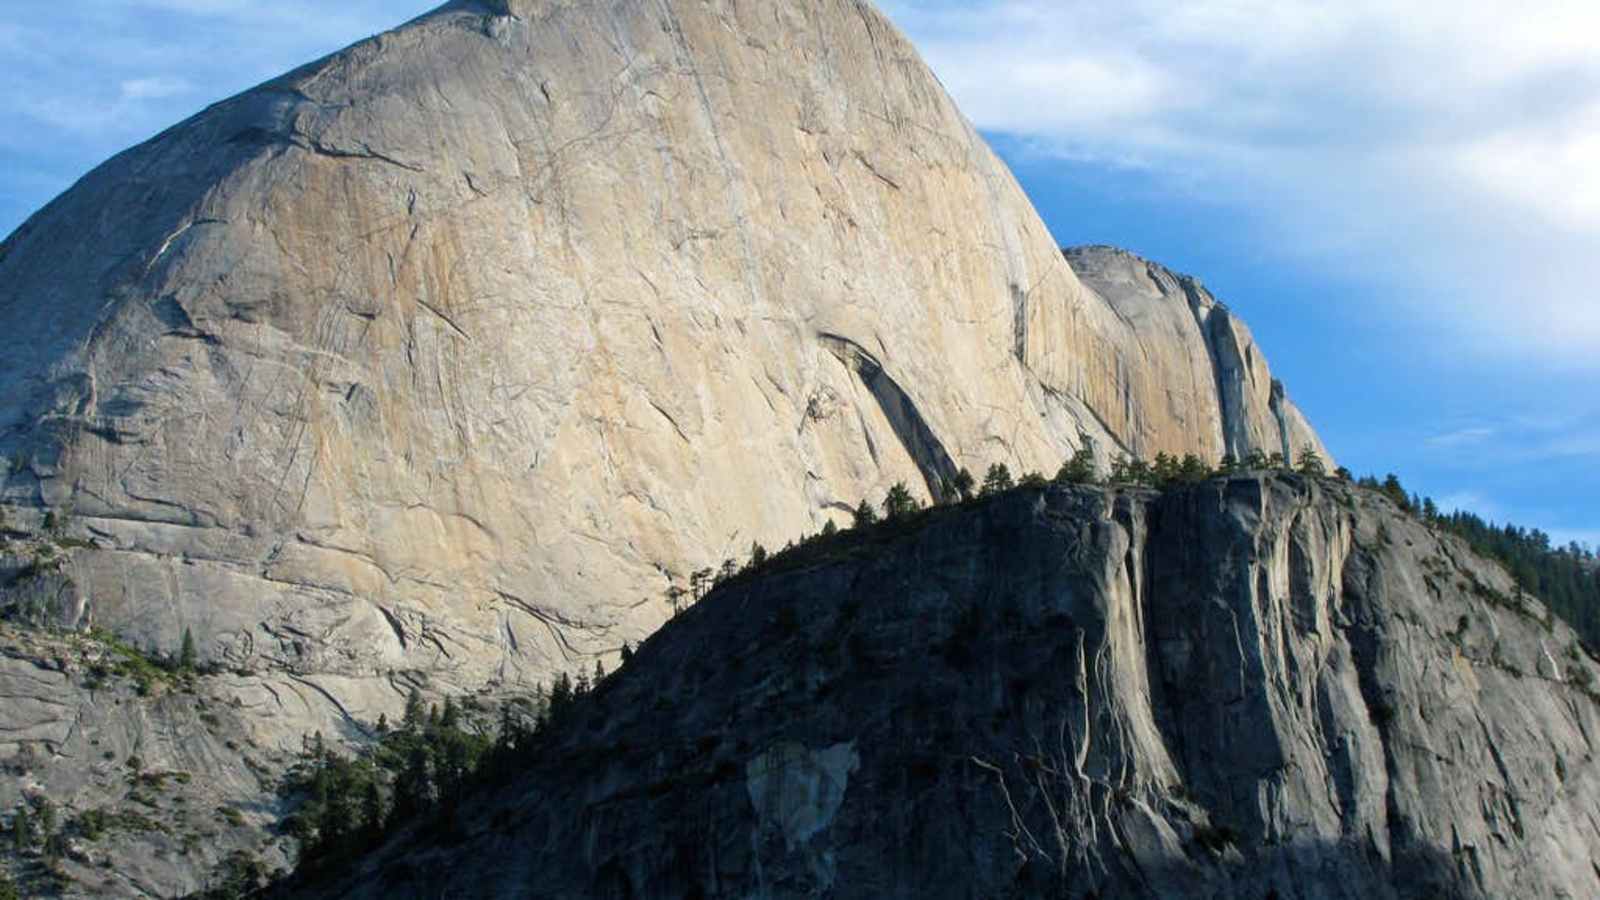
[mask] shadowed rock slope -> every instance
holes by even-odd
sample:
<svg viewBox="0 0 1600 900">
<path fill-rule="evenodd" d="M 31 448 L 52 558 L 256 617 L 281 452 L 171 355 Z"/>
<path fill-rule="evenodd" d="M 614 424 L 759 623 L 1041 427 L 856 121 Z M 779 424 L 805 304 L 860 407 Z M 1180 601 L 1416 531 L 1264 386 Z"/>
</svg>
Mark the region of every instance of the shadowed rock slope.
<svg viewBox="0 0 1600 900">
<path fill-rule="evenodd" d="M 1166 492 L 1045 488 L 928 514 L 918 524 L 808 550 L 793 566 L 729 584 L 666 626 L 600 688 L 521 777 L 466 804 L 456 817 L 465 833 L 441 844 L 424 833 L 403 834 L 334 883 L 298 887 L 295 896 L 688 898 L 693 897 L 1593 897 L 1600 888 L 1597 666 L 1567 629 L 1499 570 L 1375 496 L 1326 480 L 1250 475 Z"/>
<path fill-rule="evenodd" d="M 285 733 L 324 705 L 306 687 L 281 677 L 255 677 L 233 673 L 187 676 L 158 669 L 135 652 L 97 638 L 45 634 L 0 623 L 0 811 L 8 830 L 0 847 L 0 876 L 14 880 L 23 897 L 181 897 L 208 885 L 231 853 L 257 860 L 269 870 L 293 863 L 293 845 L 274 831 L 283 810 L 276 796 L 279 775 L 295 758 L 282 748 L 298 745 L 301 732 Z M 33 842 L 20 842 L 14 832 L 25 808 L 35 821 Z M 328 734 L 341 735 L 336 723 L 328 723 Z"/>
<path fill-rule="evenodd" d="M 959 467 L 1053 471 L 1087 434 L 1101 452 L 1200 454 L 1316 444 L 1237 325 L 1183 281 L 1150 273 L 1113 284 L 1107 264 L 1080 281 L 1021 191 L 896 29 L 866 1 L 637 0 L 457 2 L 219 104 L 94 170 L 0 244 L 0 500 L 14 525 L 36 529 L 50 511 L 75 542 L 63 622 L 94 622 L 140 644 L 172 649 L 190 627 L 205 657 L 238 668 L 277 667 L 314 682 L 347 707 L 399 709 L 390 672 L 427 671 L 441 687 L 469 691 L 490 680 L 526 685 L 608 655 L 661 624 L 663 591 L 698 569 L 820 527 L 901 480 L 927 498 Z"/>
</svg>

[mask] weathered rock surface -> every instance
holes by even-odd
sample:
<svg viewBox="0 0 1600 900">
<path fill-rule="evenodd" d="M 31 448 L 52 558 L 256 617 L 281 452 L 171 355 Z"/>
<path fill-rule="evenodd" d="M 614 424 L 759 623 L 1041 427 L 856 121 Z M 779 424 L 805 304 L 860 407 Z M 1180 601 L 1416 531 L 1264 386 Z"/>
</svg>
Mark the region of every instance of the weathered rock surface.
<svg viewBox="0 0 1600 900">
<path fill-rule="evenodd" d="M 426 670 L 445 688 L 537 681 L 650 632 L 667 614 L 662 591 L 694 570 L 810 530 L 902 479 L 926 497 L 957 467 L 1052 471 L 1086 434 L 1105 452 L 1202 454 L 1316 443 L 1237 323 L 1188 282 L 1127 258 L 1076 254 L 1092 291 L 1073 272 L 1016 184 L 892 25 L 867 2 L 463 0 L 215 106 L 95 170 L 0 244 L 0 495 L 13 522 L 37 530 L 49 509 L 73 542 L 59 606 L 67 624 L 93 623 L 170 651 L 191 627 L 209 660 L 317 679 L 344 706 L 388 697 L 391 672 Z"/>
<path fill-rule="evenodd" d="M 0 534 L 0 652 L 0 826 L 13 829 L 17 812 L 27 803 L 37 821 L 45 803 L 53 809 L 60 852 L 49 859 L 42 834 L 27 852 L 17 853 L 11 833 L 0 844 L 0 875 L 10 875 L 29 897 L 175 897 L 220 885 L 236 859 L 258 865 L 263 872 L 289 868 L 297 857 L 294 842 L 281 826 L 292 805 L 278 789 L 314 733 L 336 744 L 366 742 L 380 716 L 413 690 L 439 692 L 423 673 L 392 673 L 381 679 L 344 679 L 323 675 L 301 675 L 282 667 L 230 671 L 207 665 L 188 673 L 160 655 L 122 643 L 103 633 L 74 633 L 51 629 L 56 604 L 76 593 L 63 547 Z M 489 712 L 507 697 L 482 689 L 465 700 L 464 713 L 478 729 L 492 729 Z"/>
<path fill-rule="evenodd" d="M 51 635 L 0 625 L 0 811 L 10 828 L 25 803 L 38 823 L 43 803 L 51 807 L 61 851 L 55 860 L 46 859 L 42 844 L 18 855 L 8 834 L 0 866 L 31 897 L 178 897 L 206 887 L 229 854 L 239 851 L 270 870 L 292 864 L 292 848 L 273 831 L 283 811 L 275 796 L 279 777 L 300 747 L 301 734 L 286 731 L 321 714 L 322 698 L 307 701 L 305 686 L 287 684 L 282 676 L 267 679 L 223 674 L 187 679 L 133 677 L 123 670 L 126 659 L 99 640 Z M 284 716 L 271 713 L 282 703 L 291 707 Z M 328 722 L 329 734 L 339 734 L 337 722 Z"/>
<path fill-rule="evenodd" d="M 199 672 L 174 671 L 172 658 L 118 641 L 105 633 L 69 632 L 56 627 L 62 618 L 81 614 L 82 588 L 72 576 L 73 556 L 85 549 L 48 528 L 37 538 L 0 527 L 0 823 L 10 830 L 25 803 L 39 821 L 45 804 L 53 810 L 58 854 L 46 855 L 42 832 L 32 848 L 18 854 L 11 833 L 0 844 L 0 874 L 12 877 L 29 897 L 174 897 L 218 885 L 234 855 L 270 871 L 289 867 L 295 858 L 293 842 L 278 828 L 289 807 L 279 796 L 279 785 L 313 733 L 337 742 L 362 742 L 380 716 L 415 688 L 430 689 L 425 673 L 388 673 L 382 678 L 344 679 L 329 675 L 301 674 L 281 665 L 228 671 L 204 663 Z"/>
<path fill-rule="evenodd" d="M 1600 888 L 1597 665 L 1571 631 L 1455 538 L 1439 536 L 1380 497 L 1325 480 L 1250 477 L 1218 480 L 1164 494 L 1050 487 L 934 514 L 908 534 L 845 537 L 790 566 L 726 586 L 664 627 L 584 705 L 584 714 L 509 787 L 499 786 L 457 814 L 468 834 L 444 847 L 406 833 L 335 883 L 298 886 L 298 897 L 1081 897 L 1238 898 L 1593 897 Z"/>
<path fill-rule="evenodd" d="M 1255 448 L 1269 454 L 1277 452 L 1292 463 L 1308 448 L 1327 461 L 1332 458 L 1300 410 L 1288 401 L 1283 384 L 1272 377 L 1264 356 L 1244 322 L 1219 303 L 1199 281 L 1114 247 L 1092 246 L 1066 249 L 1067 260 L 1081 281 L 1102 298 L 1133 328 L 1133 365 L 1153 373 L 1169 387 L 1168 403 L 1174 416 L 1205 432 L 1199 441 L 1201 447 L 1242 460 Z"/>
</svg>

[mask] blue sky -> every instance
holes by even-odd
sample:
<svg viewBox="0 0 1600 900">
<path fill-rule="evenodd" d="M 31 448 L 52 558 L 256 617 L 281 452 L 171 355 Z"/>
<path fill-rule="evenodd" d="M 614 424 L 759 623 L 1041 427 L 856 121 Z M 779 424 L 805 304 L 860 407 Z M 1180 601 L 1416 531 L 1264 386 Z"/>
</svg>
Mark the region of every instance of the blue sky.
<svg viewBox="0 0 1600 900">
<path fill-rule="evenodd" d="M 883 7 L 913 39 L 969 116 L 1013 168 L 1061 243 L 1116 243 L 1198 277 L 1251 323 L 1278 372 L 1341 461 L 1359 472 L 1398 472 L 1409 486 L 1494 518 L 1542 527 L 1561 538 L 1600 544 L 1600 86 L 1600 5 L 1584 2 L 1312 0 L 884 0 Z M 5 234 L 96 163 L 216 100 L 430 8 L 425 0 L 8 0 L 0 9 L 0 229 Z"/>
</svg>

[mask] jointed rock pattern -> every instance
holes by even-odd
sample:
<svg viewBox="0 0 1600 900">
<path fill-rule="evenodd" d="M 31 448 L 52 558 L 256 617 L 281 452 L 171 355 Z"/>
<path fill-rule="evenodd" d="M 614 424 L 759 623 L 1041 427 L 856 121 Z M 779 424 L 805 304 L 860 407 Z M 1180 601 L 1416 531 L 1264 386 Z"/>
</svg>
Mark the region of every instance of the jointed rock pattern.
<svg viewBox="0 0 1600 900">
<path fill-rule="evenodd" d="M 1013 180 L 891 24 L 867 2 L 462 2 L 229 99 L 105 164 L 30 220 L 0 247 L 0 454 L 6 461 L 0 496 L 22 522 L 53 509 L 88 547 L 72 554 L 75 616 L 167 648 L 191 627 L 208 658 L 342 681 L 334 693 L 356 704 L 398 703 L 387 672 L 425 669 L 444 685 L 528 684 L 642 637 L 668 614 L 661 594 L 696 569 L 813 531 L 899 480 L 929 498 L 958 467 L 1051 471 L 1088 435 L 1103 456 L 1321 446 L 1272 381 L 1245 330 L 1195 286 L 1132 260 L 1090 253 L 1080 281 Z"/>
</svg>

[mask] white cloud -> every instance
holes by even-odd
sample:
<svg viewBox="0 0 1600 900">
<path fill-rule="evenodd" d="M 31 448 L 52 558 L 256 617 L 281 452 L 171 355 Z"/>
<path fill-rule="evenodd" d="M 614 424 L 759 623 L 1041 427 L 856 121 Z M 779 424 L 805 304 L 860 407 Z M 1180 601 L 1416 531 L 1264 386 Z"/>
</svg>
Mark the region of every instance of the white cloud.
<svg viewBox="0 0 1600 900">
<path fill-rule="evenodd" d="M 909 33 L 977 127 L 1022 137 L 1039 153 L 1148 170 L 1153 177 L 1250 211 L 1278 252 L 1335 270 L 1356 268 L 1384 279 L 1415 333 L 1436 335 L 1437 352 L 1600 371 L 1600 309 L 1591 286 L 1600 284 L 1600 3 L 1545 0 L 1516 5 L 1496 0 L 1343 0 L 1133 0 L 1115 5 L 1079 0 L 979 0 L 967 3 L 891 0 L 885 8 Z"/>
<path fill-rule="evenodd" d="M 237 0 L 68 0 L 59 4 L 7 4 L 0 12 L 0 46 L 7 54 L 7 79 L 0 83 L 0 121 L 28 120 L 74 132 L 83 140 L 104 135 L 106 149 L 114 151 L 194 112 L 201 104 L 223 98 L 357 40 L 398 24 L 432 6 L 431 0 L 350 0 L 332 5 L 312 0 L 276 0 L 270 3 Z"/>
<path fill-rule="evenodd" d="M 1482 493 L 1473 491 L 1462 491 L 1446 495 L 1438 499 L 1436 503 L 1439 509 L 1447 513 L 1461 511 L 1474 513 L 1490 521 L 1501 521 L 1503 517 L 1499 505 Z"/>
<path fill-rule="evenodd" d="M 1579 530 L 1556 529 L 1550 532 L 1552 544 L 1559 547 L 1568 547 L 1574 542 L 1593 552 L 1600 548 L 1600 530 Z"/>
<path fill-rule="evenodd" d="M 271 0 L 62 0 L 58 2 L 0 2 L 0 58 L 5 59 L 5 77 L 0 80 L 0 224 L 0 235 L 7 234 L 34 210 L 97 163 L 220 100 L 303 63 L 409 19 L 437 5 L 437 0 Z"/>
<path fill-rule="evenodd" d="M 1512 417 L 1498 420 L 1437 427 L 1421 440 L 1424 458 L 1443 466 L 1459 469 L 1484 471 L 1498 468 L 1535 472 L 1557 465 L 1570 465 L 1575 472 L 1588 473 L 1590 463 L 1600 466 L 1600 414 L 1587 413 L 1560 417 Z"/>
<path fill-rule="evenodd" d="M 1600 371 L 1600 305 L 1589 298 L 1600 279 L 1600 3 L 1542 0 L 1516 6 L 1499 0 L 1341 0 L 1124 0 L 883 0 L 979 127 L 1019 136 L 1033 152 L 1143 172 L 1169 189 L 1240 209 L 1253 244 L 1279 256 L 1386 283 L 1399 308 L 1351 312 L 1384 317 L 1417 339 L 1420 352 Z M 90 165 L 223 97 L 428 9 L 435 0 L 274 0 L 70 0 L 55 4 L 6 4 L 0 7 L 0 43 L 9 67 L 0 94 L 0 147 L 46 165 L 29 146 L 47 133 L 63 187 Z M 19 206 L 0 210 L 0 232 L 26 214 Z"/>
<path fill-rule="evenodd" d="M 1496 435 L 1496 429 L 1482 426 L 1475 426 L 1456 429 L 1431 436 L 1426 439 L 1425 443 L 1432 447 L 1439 448 L 1456 448 L 1483 444 Z"/>
<path fill-rule="evenodd" d="M 193 90 L 193 86 L 186 79 L 170 76 L 155 76 L 121 81 L 120 87 L 122 99 L 135 101 L 154 99 L 163 99 L 184 94 Z"/>
</svg>

